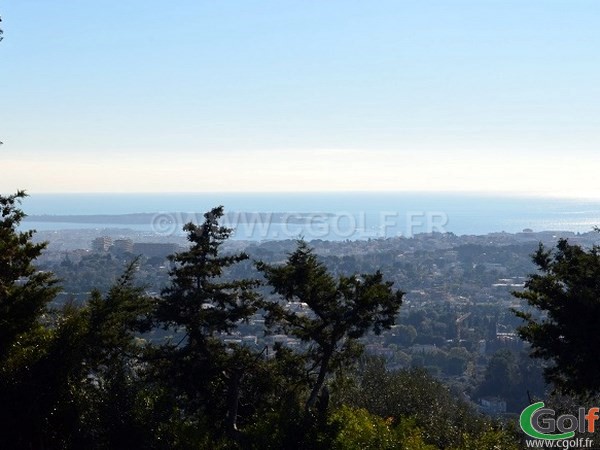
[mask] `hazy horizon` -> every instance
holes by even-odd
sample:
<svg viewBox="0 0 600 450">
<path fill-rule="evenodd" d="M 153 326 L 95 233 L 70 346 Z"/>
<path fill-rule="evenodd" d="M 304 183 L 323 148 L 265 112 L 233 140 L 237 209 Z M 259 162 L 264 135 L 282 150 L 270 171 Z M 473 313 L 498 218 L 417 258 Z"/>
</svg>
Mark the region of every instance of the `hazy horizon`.
<svg viewBox="0 0 600 450">
<path fill-rule="evenodd" d="M 374 192 L 302 193 L 219 193 L 197 193 L 47 194 L 33 195 L 24 202 L 23 207 L 32 219 L 24 221 L 31 228 L 41 230 L 123 228 L 132 227 L 139 231 L 154 232 L 153 224 L 168 224 L 168 229 L 175 231 L 189 221 L 200 223 L 203 219 L 203 213 L 218 205 L 223 205 L 227 213 L 232 213 L 230 226 L 254 237 L 245 225 L 247 216 L 250 229 L 258 222 L 266 226 L 279 212 L 284 220 L 305 214 L 316 219 L 299 226 L 293 219 L 290 227 L 284 224 L 282 230 L 272 226 L 272 234 L 260 234 L 262 239 L 304 236 L 308 238 L 344 239 L 348 238 L 359 239 L 396 236 L 398 232 L 407 233 L 408 226 L 427 224 L 436 225 L 435 231 L 480 235 L 493 232 L 519 232 L 527 228 L 537 231 L 556 231 L 589 232 L 600 223 L 600 201 L 480 195 L 475 194 Z M 314 226 L 324 221 L 336 232 L 324 234 Z M 258 221 L 253 213 L 268 214 Z M 135 218 L 124 216 L 149 215 Z M 382 235 L 381 230 L 389 231 Z"/>
<path fill-rule="evenodd" d="M 177 196 L 210 195 L 237 196 L 281 196 L 290 195 L 295 196 L 310 195 L 342 195 L 346 196 L 366 194 L 371 195 L 390 195 L 445 196 L 460 198 L 487 198 L 511 200 L 523 200 L 527 199 L 548 201 L 553 200 L 592 203 L 600 202 L 600 197 L 593 196 L 561 195 L 557 193 L 551 194 L 524 192 L 497 191 L 439 190 L 335 190 L 291 191 L 254 191 L 250 190 L 240 191 L 215 190 L 197 191 L 64 191 L 54 191 L 40 192 L 21 187 L 7 192 L 9 194 L 23 189 L 29 198 L 39 196 L 129 196 L 150 196 L 154 195 Z"/>
</svg>

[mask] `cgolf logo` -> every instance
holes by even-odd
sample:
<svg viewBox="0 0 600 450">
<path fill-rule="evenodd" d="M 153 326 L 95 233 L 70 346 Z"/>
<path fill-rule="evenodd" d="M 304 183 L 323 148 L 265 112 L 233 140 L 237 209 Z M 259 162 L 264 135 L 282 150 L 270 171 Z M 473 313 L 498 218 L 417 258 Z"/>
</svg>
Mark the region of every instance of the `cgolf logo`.
<svg viewBox="0 0 600 450">
<path fill-rule="evenodd" d="M 594 407 L 587 409 L 579 407 L 577 416 L 569 414 L 562 415 L 557 418 L 554 410 L 550 408 L 545 408 L 544 402 L 538 402 L 529 406 L 523 410 L 520 416 L 520 428 L 529 436 L 537 439 L 550 440 L 572 439 L 575 435 L 575 431 L 582 433 L 588 432 L 592 434 L 595 430 L 595 423 L 599 418 L 600 408 Z"/>
</svg>

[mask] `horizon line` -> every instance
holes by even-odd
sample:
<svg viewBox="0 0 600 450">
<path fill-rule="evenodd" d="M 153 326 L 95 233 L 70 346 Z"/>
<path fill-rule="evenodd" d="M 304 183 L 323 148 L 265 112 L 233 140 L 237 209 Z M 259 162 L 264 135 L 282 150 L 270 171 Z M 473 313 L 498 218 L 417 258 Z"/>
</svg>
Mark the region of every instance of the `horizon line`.
<svg viewBox="0 0 600 450">
<path fill-rule="evenodd" d="M 222 191 L 217 190 L 195 191 L 79 191 L 75 192 L 69 191 L 55 191 L 41 192 L 29 191 L 25 189 L 26 196 L 65 195 L 115 196 L 128 195 L 222 195 L 228 196 L 237 195 L 243 196 L 262 195 L 304 195 L 308 196 L 321 195 L 372 195 L 383 194 L 388 195 L 392 194 L 415 195 L 437 195 L 494 198 L 509 198 L 559 200 L 600 201 L 600 196 L 589 195 L 585 196 L 568 194 L 519 192 L 515 191 L 484 191 L 462 190 L 309 190 L 303 191 L 299 190 L 289 191 L 285 190 L 277 191 L 264 191 L 260 190 L 254 191 Z"/>
</svg>

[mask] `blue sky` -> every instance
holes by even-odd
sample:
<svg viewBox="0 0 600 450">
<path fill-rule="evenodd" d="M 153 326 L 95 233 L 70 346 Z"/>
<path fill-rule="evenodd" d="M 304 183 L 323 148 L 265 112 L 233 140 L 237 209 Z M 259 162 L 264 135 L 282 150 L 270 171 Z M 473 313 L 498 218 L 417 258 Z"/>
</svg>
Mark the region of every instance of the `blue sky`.
<svg viewBox="0 0 600 450">
<path fill-rule="evenodd" d="M 600 3 L 594 0 L 359 1 L 244 1 L 230 0 L 159 2 L 151 0 L 58 1 L 21 0 L 0 3 L 5 38 L 0 47 L 0 146 L 1 193 L 25 187 L 32 192 L 105 192 L 393 190 L 468 191 L 600 198 L 597 171 L 600 167 Z"/>
</svg>

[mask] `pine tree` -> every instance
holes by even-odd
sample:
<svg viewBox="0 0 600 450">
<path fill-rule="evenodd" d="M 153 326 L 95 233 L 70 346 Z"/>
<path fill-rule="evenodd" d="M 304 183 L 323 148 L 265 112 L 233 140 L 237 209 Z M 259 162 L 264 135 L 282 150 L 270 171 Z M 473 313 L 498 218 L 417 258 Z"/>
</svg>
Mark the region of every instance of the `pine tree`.
<svg viewBox="0 0 600 450">
<path fill-rule="evenodd" d="M 384 281 L 381 272 L 360 275 L 333 277 L 305 242 L 300 240 L 296 249 L 282 266 L 275 266 L 259 263 L 258 267 L 264 274 L 274 293 L 283 298 L 283 303 L 278 298 L 266 303 L 267 324 L 280 331 L 299 339 L 307 345 L 307 359 L 312 378 L 310 392 L 306 405 L 307 412 L 315 407 L 327 377 L 331 372 L 356 358 L 360 352 L 359 339 L 370 331 L 379 334 L 393 325 L 402 301 L 403 293 L 392 288 L 393 283 Z M 307 305 L 308 311 L 303 310 L 301 305 Z"/>
<path fill-rule="evenodd" d="M 0 403 L 0 447 L 9 448 L 25 435 L 25 422 L 19 419 L 32 421 L 27 428 L 30 435 L 41 426 L 37 416 L 29 412 L 37 406 L 30 401 L 35 390 L 27 381 L 32 375 L 32 367 L 44 353 L 49 335 L 44 323 L 48 305 L 57 295 L 57 281 L 52 274 L 37 270 L 34 263 L 46 246 L 45 243 L 32 243 L 34 231 L 19 232 L 18 228 L 25 215 L 19 206 L 26 195 L 24 191 L 19 191 L 14 195 L 0 196 Z"/>
<path fill-rule="evenodd" d="M 258 297 L 254 290 L 258 282 L 250 279 L 232 280 L 226 278 L 226 269 L 249 258 L 245 253 L 221 255 L 221 247 L 231 234 L 232 230 L 219 224 L 219 220 L 223 215 L 223 207 L 219 206 L 204 214 L 205 221 L 200 225 L 189 223 L 184 226 L 191 244 L 190 249 L 169 257 L 174 266 L 171 272 L 171 285 L 163 291 L 156 313 L 156 321 L 179 337 L 162 348 L 163 356 L 167 361 L 164 372 L 177 398 L 183 399 L 179 405 L 185 413 L 193 416 L 199 412 L 211 417 L 212 425 L 237 436 L 237 411 L 242 381 L 246 372 L 257 359 L 248 349 L 237 345 L 224 345 L 222 337 L 233 332 L 240 321 L 248 320 L 258 309 Z"/>
<path fill-rule="evenodd" d="M 189 348 L 201 347 L 204 342 L 220 333 L 227 333 L 235 329 L 237 322 L 247 318 L 255 311 L 254 301 L 256 297 L 253 290 L 257 283 L 252 280 L 225 280 L 222 276 L 225 269 L 232 265 L 248 259 L 248 255 L 244 253 L 224 256 L 220 254 L 221 245 L 229 238 L 232 230 L 217 223 L 223 214 L 223 207 L 217 207 L 204 215 L 205 221 L 202 225 L 186 224 L 183 229 L 188 233 L 188 239 L 192 244 L 189 250 L 169 256 L 175 266 L 170 273 L 172 284 L 163 291 L 157 314 L 158 320 L 165 325 L 184 330 L 187 337 L 185 345 Z"/>
<path fill-rule="evenodd" d="M 600 361 L 596 355 L 600 342 L 598 330 L 600 314 L 600 245 L 585 249 L 578 245 L 570 245 L 566 239 L 560 239 L 554 251 L 546 249 L 541 243 L 532 260 L 538 265 L 538 273 L 530 275 L 525 284 L 525 291 L 513 293 L 518 298 L 524 299 L 534 309 L 515 311 L 516 315 L 526 322 L 517 329 L 521 337 L 531 344 L 532 356 L 550 362 L 543 371 L 547 382 L 553 383 L 558 390 L 569 393 L 586 395 L 600 393 Z"/>
<path fill-rule="evenodd" d="M 40 319 L 46 307 L 55 297 L 58 291 L 57 281 L 52 274 L 37 270 L 34 263 L 46 247 L 46 243 L 32 243 L 34 231 L 18 232 L 18 227 L 25 216 L 24 212 L 19 208 L 21 201 L 27 196 L 24 191 L 19 191 L 15 194 L 7 196 L 0 196 L 0 366 L 4 362 L 13 347 L 17 342 L 20 336 L 30 331 L 40 323 Z"/>
</svg>

